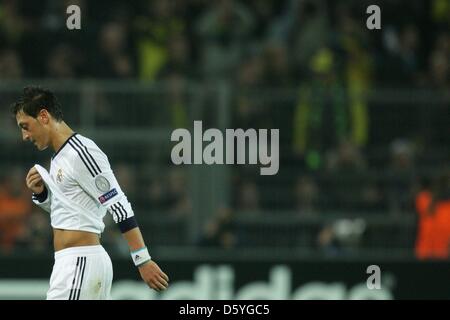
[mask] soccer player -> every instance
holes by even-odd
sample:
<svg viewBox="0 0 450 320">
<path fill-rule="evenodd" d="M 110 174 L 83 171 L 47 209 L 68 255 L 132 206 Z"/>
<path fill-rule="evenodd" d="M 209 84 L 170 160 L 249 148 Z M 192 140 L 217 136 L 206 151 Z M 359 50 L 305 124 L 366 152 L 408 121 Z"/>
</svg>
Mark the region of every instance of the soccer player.
<svg viewBox="0 0 450 320">
<path fill-rule="evenodd" d="M 139 271 L 142 278 L 148 286 L 158 291 L 167 289 L 169 278 L 152 259 L 146 247 L 131 206 L 113 174 L 107 157 L 93 141 L 73 131 L 64 121 L 59 102 L 51 91 L 37 87 L 31 86 L 25 88 L 22 97 L 12 105 L 12 111 L 21 130 L 23 140 L 33 143 L 39 151 L 51 147 L 55 152 L 51 160 L 50 173 L 38 165 L 31 168 L 26 177 L 26 186 L 33 191 L 33 202 L 50 213 L 54 239 L 55 261 L 50 280 L 50 287 L 47 293 L 47 300 L 60 299 L 76 300 L 81 299 L 110 299 L 110 295 L 113 273 L 110 257 L 100 243 L 100 236 L 104 229 L 103 218 L 108 211 L 120 229 L 129 246 L 132 258 Z"/>
</svg>

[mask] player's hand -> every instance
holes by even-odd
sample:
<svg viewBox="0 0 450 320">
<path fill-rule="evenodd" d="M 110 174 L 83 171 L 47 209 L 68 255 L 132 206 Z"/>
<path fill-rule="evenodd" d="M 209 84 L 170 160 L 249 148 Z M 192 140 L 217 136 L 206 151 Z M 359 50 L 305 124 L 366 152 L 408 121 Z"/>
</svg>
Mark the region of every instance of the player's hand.
<svg viewBox="0 0 450 320">
<path fill-rule="evenodd" d="M 147 284 L 151 288 L 157 291 L 161 291 L 167 289 L 169 280 L 168 276 L 164 273 L 154 261 L 150 260 L 150 261 L 139 267 L 138 267 L 140 274 L 142 278 Z"/>
<path fill-rule="evenodd" d="M 26 177 L 26 184 L 29 189 L 34 193 L 39 194 L 44 191 L 44 184 L 42 178 L 39 173 L 35 167 L 32 167 L 29 171 Z"/>
</svg>

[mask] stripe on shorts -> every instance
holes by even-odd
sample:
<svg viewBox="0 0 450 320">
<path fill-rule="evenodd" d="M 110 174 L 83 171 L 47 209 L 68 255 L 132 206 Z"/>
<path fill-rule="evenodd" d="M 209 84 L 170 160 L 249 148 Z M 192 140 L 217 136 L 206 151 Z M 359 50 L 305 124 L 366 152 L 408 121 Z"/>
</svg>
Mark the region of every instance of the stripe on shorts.
<svg viewBox="0 0 450 320">
<path fill-rule="evenodd" d="M 77 289 L 77 293 L 75 299 L 75 300 L 79 300 L 81 292 L 85 270 L 86 264 L 86 257 L 82 257 L 81 279 L 80 279 L 78 288 Z"/>
<path fill-rule="evenodd" d="M 86 257 L 78 257 L 77 260 L 76 268 L 69 297 L 69 300 L 79 300 L 80 295 L 81 291 L 81 288 L 84 275 L 86 263 Z"/>
<path fill-rule="evenodd" d="M 70 291 L 69 300 L 72 300 L 73 292 L 74 292 L 74 288 L 77 277 L 79 273 L 80 259 L 80 257 L 78 257 L 77 260 L 76 267 L 72 283 L 72 286 Z"/>
</svg>

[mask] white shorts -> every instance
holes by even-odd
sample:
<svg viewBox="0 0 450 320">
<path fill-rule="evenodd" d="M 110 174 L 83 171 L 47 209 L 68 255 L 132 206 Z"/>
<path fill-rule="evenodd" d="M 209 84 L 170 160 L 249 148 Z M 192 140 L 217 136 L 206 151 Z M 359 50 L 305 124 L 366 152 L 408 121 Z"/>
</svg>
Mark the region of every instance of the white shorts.
<svg viewBox="0 0 450 320">
<path fill-rule="evenodd" d="M 101 245 L 84 246 L 68 248 L 55 252 L 55 261 L 50 280 L 50 287 L 47 293 L 47 300 L 100 300 L 110 299 L 110 294 L 113 276 L 112 263 L 110 257 Z"/>
</svg>

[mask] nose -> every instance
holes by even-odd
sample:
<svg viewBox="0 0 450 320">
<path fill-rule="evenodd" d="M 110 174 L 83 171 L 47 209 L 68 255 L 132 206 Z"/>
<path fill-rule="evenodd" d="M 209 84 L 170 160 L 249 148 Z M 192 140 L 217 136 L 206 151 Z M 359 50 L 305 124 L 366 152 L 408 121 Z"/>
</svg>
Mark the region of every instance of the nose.
<svg viewBox="0 0 450 320">
<path fill-rule="evenodd" d="M 27 133 L 23 132 L 22 131 L 22 135 L 23 141 L 25 141 L 29 140 L 29 135 Z"/>
</svg>

